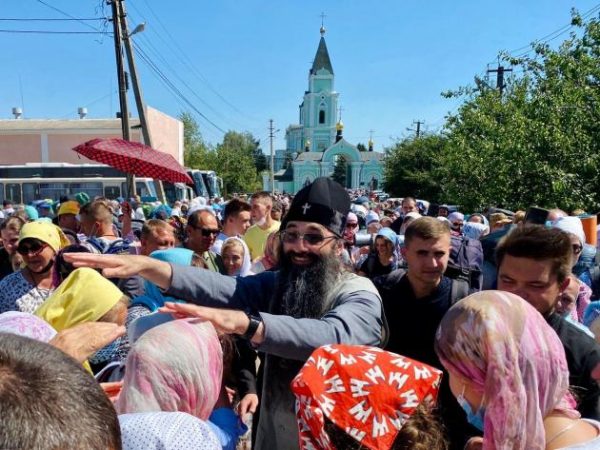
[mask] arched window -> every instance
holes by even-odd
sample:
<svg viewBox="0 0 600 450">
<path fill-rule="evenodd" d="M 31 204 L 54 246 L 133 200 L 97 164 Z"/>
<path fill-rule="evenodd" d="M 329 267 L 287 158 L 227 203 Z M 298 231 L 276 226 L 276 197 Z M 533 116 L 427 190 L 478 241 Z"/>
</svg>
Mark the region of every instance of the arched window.
<svg viewBox="0 0 600 450">
<path fill-rule="evenodd" d="M 325 112 L 324 110 L 320 110 L 319 113 L 319 124 L 325 124 Z"/>
</svg>

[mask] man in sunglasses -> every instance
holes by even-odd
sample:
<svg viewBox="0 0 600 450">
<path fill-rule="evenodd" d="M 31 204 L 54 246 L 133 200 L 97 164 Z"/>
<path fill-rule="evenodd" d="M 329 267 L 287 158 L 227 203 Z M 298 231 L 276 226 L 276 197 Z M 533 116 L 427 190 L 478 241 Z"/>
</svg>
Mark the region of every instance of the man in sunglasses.
<svg viewBox="0 0 600 450">
<path fill-rule="evenodd" d="M 188 221 L 186 229 L 187 239 L 185 243 L 185 247 L 193 251 L 202 257 L 208 269 L 212 271 L 224 274 L 226 273 L 221 256 L 210 250 L 220 232 L 217 220 L 213 212 L 207 209 L 201 209 L 194 212 L 188 217 Z"/>
<path fill-rule="evenodd" d="M 106 276 L 126 276 L 135 272 L 166 290 L 168 294 L 202 306 L 169 303 L 161 311 L 174 313 L 176 317 L 198 317 L 212 322 L 219 331 L 245 337 L 261 352 L 265 353 L 262 397 L 255 449 L 298 449 L 298 428 L 294 413 L 295 400 L 289 384 L 315 348 L 325 345 L 339 343 L 375 346 L 382 346 L 387 338 L 387 326 L 382 310 L 381 298 L 370 280 L 343 270 L 341 265 L 342 237 L 350 204 L 349 196 L 343 187 L 326 176 L 299 190 L 281 224 L 280 270 L 236 279 L 196 268 L 175 266 L 140 256 L 106 257 L 91 255 L 66 255 L 75 265 L 103 268 Z M 323 362 L 323 370 L 327 370 L 327 360 Z"/>
</svg>

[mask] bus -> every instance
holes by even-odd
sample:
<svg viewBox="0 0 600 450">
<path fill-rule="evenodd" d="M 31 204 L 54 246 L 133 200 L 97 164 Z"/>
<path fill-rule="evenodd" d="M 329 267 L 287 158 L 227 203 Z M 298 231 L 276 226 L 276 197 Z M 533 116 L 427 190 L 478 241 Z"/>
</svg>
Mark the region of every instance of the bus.
<svg viewBox="0 0 600 450">
<path fill-rule="evenodd" d="M 86 192 L 91 199 L 98 196 L 110 199 L 125 198 L 127 194 L 126 174 L 106 165 L 96 164 L 41 163 L 28 163 L 24 165 L 0 165 L 0 201 L 7 200 L 17 204 L 28 204 L 35 200 L 42 199 L 58 200 L 63 196 L 71 197 L 80 192 Z M 153 178 L 135 177 L 136 192 L 143 200 L 152 201 L 157 200 L 157 191 Z M 164 183 L 167 199 L 171 202 L 178 200 L 190 199 L 192 195 L 192 188 L 180 183 Z"/>
<path fill-rule="evenodd" d="M 188 174 L 194 182 L 193 187 L 195 195 L 208 199 L 212 199 L 218 197 L 222 197 L 222 187 L 223 183 L 221 178 L 217 176 L 215 172 L 211 170 L 188 169 Z"/>
</svg>

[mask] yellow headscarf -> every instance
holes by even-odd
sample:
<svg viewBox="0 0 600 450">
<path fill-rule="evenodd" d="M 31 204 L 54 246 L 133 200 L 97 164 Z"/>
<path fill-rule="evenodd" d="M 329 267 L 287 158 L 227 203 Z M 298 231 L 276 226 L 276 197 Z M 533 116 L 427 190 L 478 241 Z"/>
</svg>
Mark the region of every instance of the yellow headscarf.
<svg viewBox="0 0 600 450">
<path fill-rule="evenodd" d="M 49 245 L 53 249 L 55 253 L 60 249 L 70 244 L 70 243 L 60 228 L 51 223 L 36 221 L 27 223 L 21 228 L 19 238 L 19 243 L 24 240 L 31 238 L 39 240 Z"/>
<path fill-rule="evenodd" d="M 52 295 L 36 310 L 35 315 L 42 318 L 58 331 L 69 328 L 82 323 L 97 321 L 111 309 L 124 295 L 116 286 L 93 269 L 87 268 L 79 268 L 74 271 L 63 281 Z"/>
</svg>

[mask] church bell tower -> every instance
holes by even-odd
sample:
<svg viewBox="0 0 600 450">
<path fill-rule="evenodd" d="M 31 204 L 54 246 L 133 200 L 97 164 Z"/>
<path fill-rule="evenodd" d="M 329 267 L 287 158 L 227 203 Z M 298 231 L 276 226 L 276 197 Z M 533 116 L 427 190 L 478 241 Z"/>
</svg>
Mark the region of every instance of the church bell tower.
<svg viewBox="0 0 600 450">
<path fill-rule="evenodd" d="M 300 106 L 300 124 L 303 128 L 303 136 L 304 146 L 309 142 L 309 151 L 322 152 L 335 143 L 336 129 L 336 118 L 338 99 L 339 94 L 334 91 L 334 73 L 324 37 L 326 30 L 322 25 L 320 31 L 321 36 L 316 54 L 311 68 L 309 72 L 309 87 Z"/>
</svg>

